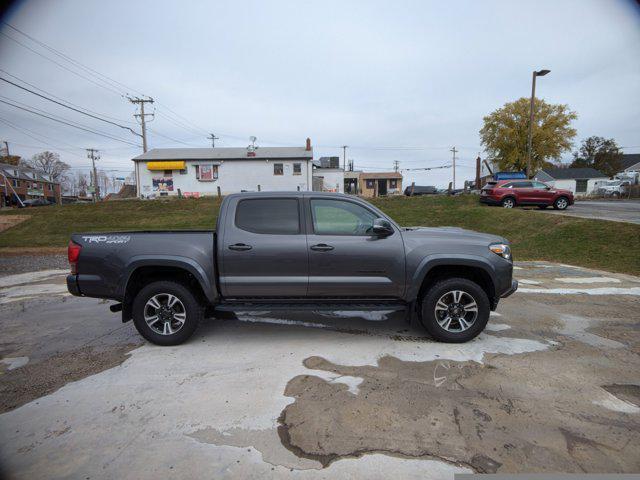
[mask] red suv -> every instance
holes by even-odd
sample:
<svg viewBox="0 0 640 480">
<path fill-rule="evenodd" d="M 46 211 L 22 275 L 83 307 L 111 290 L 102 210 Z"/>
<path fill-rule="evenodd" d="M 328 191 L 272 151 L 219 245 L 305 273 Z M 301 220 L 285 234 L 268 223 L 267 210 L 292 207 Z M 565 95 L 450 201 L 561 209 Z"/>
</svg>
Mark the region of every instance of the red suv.
<svg viewBox="0 0 640 480">
<path fill-rule="evenodd" d="M 552 206 L 556 209 L 563 210 L 574 203 L 573 193 L 568 190 L 563 190 L 555 189 L 542 182 L 531 180 L 502 180 L 504 181 L 488 182 L 482 189 L 480 195 L 480 203 L 491 205 L 500 205 L 506 208 L 512 208 L 516 206 L 523 206 L 530 205 L 537 206 L 542 209 Z"/>
</svg>

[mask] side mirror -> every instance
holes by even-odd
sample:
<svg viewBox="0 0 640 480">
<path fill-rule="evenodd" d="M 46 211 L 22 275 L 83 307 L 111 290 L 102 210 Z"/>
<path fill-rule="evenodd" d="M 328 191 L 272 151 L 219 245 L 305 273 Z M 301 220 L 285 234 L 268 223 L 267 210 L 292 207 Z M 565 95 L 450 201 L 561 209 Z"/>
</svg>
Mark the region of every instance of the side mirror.
<svg viewBox="0 0 640 480">
<path fill-rule="evenodd" d="M 547 186 L 546 185 L 545 190 L 549 191 L 550 189 L 551 191 L 551 187 Z"/>
<path fill-rule="evenodd" d="M 383 237 L 388 236 L 394 233 L 393 227 L 389 221 L 383 218 L 376 218 L 373 223 L 373 234 L 376 236 Z"/>
</svg>

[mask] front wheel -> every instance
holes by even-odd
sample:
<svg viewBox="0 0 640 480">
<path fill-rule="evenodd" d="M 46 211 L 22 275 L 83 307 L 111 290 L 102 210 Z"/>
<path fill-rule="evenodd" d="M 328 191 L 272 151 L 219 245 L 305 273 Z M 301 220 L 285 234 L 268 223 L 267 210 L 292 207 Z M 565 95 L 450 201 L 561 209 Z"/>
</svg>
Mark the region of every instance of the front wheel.
<svg viewBox="0 0 640 480">
<path fill-rule="evenodd" d="M 555 201 L 553 205 L 554 209 L 559 210 L 563 210 L 567 208 L 569 204 L 569 203 L 566 197 L 560 197 L 555 200 Z"/>
<path fill-rule="evenodd" d="M 449 278 L 438 282 L 423 296 L 420 319 L 423 326 L 433 338 L 439 341 L 450 343 L 459 343 L 466 342 L 474 338 L 483 331 L 489 319 L 490 308 L 488 296 L 481 287 L 473 281 L 462 278 Z"/>
<path fill-rule="evenodd" d="M 193 334 L 204 315 L 202 306 L 185 285 L 171 281 L 156 281 L 142 288 L 135 298 L 133 304 L 133 322 L 140 335 L 152 343 L 164 346 L 177 345 L 183 343 Z"/>
</svg>

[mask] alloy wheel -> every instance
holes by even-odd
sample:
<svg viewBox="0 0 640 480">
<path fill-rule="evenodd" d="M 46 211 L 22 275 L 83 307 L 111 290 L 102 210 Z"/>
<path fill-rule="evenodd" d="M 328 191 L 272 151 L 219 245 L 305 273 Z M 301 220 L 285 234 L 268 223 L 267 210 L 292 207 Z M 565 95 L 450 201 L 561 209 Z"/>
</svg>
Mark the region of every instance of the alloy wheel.
<svg viewBox="0 0 640 480">
<path fill-rule="evenodd" d="M 478 306 L 474 298 L 467 292 L 460 290 L 454 290 L 446 293 L 440 297 L 435 306 L 435 312 L 436 320 L 440 327 L 449 332 L 455 333 L 459 333 L 469 329 L 474 323 L 478 316 Z"/>
<path fill-rule="evenodd" d="M 176 333 L 183 327 L 186 320 L 186 310 L 181 300 L 174 295 L 167 293 L 159 293 L 150 298 L 147 302 L 144 308 L 144 319 L 149 328 L 160 335 L 171 335 Z"/>
</svg>

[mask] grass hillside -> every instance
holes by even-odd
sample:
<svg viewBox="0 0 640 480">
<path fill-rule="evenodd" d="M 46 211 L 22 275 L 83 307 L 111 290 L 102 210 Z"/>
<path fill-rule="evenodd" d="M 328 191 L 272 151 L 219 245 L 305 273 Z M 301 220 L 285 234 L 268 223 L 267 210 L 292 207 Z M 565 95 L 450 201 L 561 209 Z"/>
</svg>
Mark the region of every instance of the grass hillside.
<svg viewBox="0 0 640 480">
<path fill-rule="evenodd" d="M 492 208 L 478 205 L 477 197 L 469 196 L 452 197 L 439 196 L 435 197 L 394 197 L 379 199 L 372 202 L 403 226 L 456 226 L 505 236 L 512 242 L 516 260 L 547 260 L 612 271 L 636 274 L 640 273 L 640 225 L 585 219 L 547 214 L 534 210 Z M 96 204 L 60 206 L 5 212 L 0 215 L 28 214 L 32 217 L 0 234 L 0 252 L 8 247 L 65 247 L 72 232 L 98 232 L 119 230 L 198 229 L 214 229 L 220 201 L 216 198 L 197 199 L 167 199 L 151 201 L 137 200 L 104 202 Z"/>
</svg>

